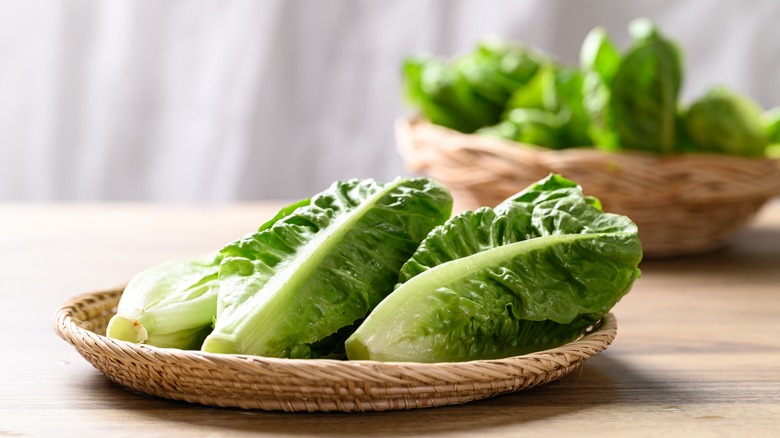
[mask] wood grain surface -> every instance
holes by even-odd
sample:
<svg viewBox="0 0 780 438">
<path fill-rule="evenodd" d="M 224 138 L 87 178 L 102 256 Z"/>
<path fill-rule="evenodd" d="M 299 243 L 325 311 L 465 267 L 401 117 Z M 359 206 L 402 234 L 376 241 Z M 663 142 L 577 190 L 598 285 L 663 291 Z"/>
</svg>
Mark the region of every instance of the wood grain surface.
<svg viewBox="0 0 780 438">
<path fill-rule="evenodd" d="M 139 395 L 112 384 L 52 332 L 51 319 L 54 309 L 73 295 L 121 283 L 143 268 L 168 259 L 206 253 L 251 230 L 273 214 L 280 204 L 262 203 L 249 205 L 200 207 L 145 204 L 0 204 L 0 297 L 2 344 L 0 363 L 0 436 L 286 436 L 412 436 L 503 437 L 537 434 L 555 436 L 780 436 L 780 204 L 767 205 L 750 227 L 736 235 L 727 248 L 699 257 L 643 261 L 643 274 L 632 291 L 614 309 L 620 329 L 612 347 L 560 381 L 536 389 L 460 406 L 420 410 L 361 414 L 293 414 L 211 408 Z"/>
</svg>

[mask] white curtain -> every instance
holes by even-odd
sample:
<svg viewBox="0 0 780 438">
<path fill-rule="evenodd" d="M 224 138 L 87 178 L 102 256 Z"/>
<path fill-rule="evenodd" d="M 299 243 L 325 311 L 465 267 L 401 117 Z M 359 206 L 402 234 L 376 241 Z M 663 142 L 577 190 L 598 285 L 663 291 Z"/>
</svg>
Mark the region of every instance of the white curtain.
<svg viewBox="0 0 780 438">
<path fill-rule="evenodd" d="M 582 38 L 594 25 L 605 25 L 620 44 L 628 41 L 626 25 L 633 17 L 646 16 L 657 22 L 665 33 L 680 43 L 686 54 L 684 95 L 690 97 L 719 82 L 755 97 L 766 108 L 780 104 L 780 2 L 773 0 L 612 1 L 360 0 L 208 0 L 204 1 L 82 0 L 0 0 L 0 200 L 145 200 L 187 202 L 217 202 L 252 199 L 291 199 L 309 196 L 338 179 L 369 176 L 385 181 L 405 172 L 394 147 L 392 121 L 406 112 L 399 95 L 398 65 L 403 55 L 423 51 L 449 55 L 468 50 L 476 39 L 490 33 L 523 40 L 559 55 L 564 61 L 575 62 Z"/>
</svg>

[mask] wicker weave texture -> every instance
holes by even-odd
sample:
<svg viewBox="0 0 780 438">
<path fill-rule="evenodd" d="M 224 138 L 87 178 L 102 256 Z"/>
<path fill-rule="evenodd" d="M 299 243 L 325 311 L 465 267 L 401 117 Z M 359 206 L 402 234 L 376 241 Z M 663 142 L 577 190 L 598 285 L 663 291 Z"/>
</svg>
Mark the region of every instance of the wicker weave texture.
<svg viewBox="0 0 780 438">
<path fill-rule="evenodd" d="M 226 355 L 158 348 L 113 340 L 102 335 L 120 297 L 121 288 L 80 295 L 64 304 L 55 313 L 54 328 L 58 335 L 76 348 L 79 353 L 111 380 L 128 388 L 152 395 L 206 405 L 252 409 L 295 411 L 375 411 L 420 408 L 464 403 L 548 383 L 569 373 L 590 357 L 607 348 L 616 335 L 616 320 L 612 314 L 608 315 L 598 329 L 575 341 L 555 349 L 506 359 L 451 363 L 424 364 L 418 363 L 387 363 L 368 361 L 306 360 L 281 359 L 236 355 Z"/>
<path fill-rule="evenodd" d="M 704 154 L 665 157 L 639 152 L 608 153 L 590 148 L 579 148 L 556 151 L 529 145 L 521 145 L 491 137 L 464 134 L 419 120 L 400 119 L 396 124 L 397 147 L 409 170 L 422 173 L 441 182 L 451 189 L 455 198 L 457 211 L 495 205 L 522 189 L 552 173 L 558 173 L 581 184 L 586 194 L 599 197 L 606 210 L 628 216 L 637 223 L 646 257 L 662 257 L 706 252 L 724 245 L 735 231 L 742 227 L 769 198 L 780 194 L 780 166 L 776 161 L 765 159 L 747 159 L 722 155 Z"/>
</svg>

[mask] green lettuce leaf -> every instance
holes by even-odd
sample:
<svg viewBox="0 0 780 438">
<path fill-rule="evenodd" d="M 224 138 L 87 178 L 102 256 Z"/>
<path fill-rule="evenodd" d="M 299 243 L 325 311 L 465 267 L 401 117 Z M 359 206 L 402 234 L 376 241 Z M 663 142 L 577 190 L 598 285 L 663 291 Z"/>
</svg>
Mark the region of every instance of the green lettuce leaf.
<svg viewBox="0 0 780 438">
<path fill-rule="evenodd" d="M 396 290 L 380 303 L 346 342 L 348 358 L 388 361 L 443 362 L 507 357 L 558 346 L 580 336 L 586 328 L 599 320 L 627 293 L 640 272 L 637 267 L 643 255 L 636 226 L 626 217 L 603 212 L 597 199 L 583 196 L 580 187 L 565 178 L 552 175 L 507 200 L 494 209 L 486 208 L 460 214 L 433 230 L 402 269 Z"/>
<path fill-rule="evenodd" d="M 580 64 L 583 74 L 582 88 L 583 106 L 590 119 L 588 130 L 589 135 L 595 145 L 602 149 L 609 150 L 616 150 L 619 144 L 616 132 L 614 130 L 614 115 L 610 107 L 612 81 L 620 64 L 621 56 L 617 48 L 603 27 L 596 27 L 588 34 L 583 42 L 580 53 Z"/>
<path fill-rule="evenodd" d="M 686 134 L 701 152 L 724 153 L 738 156 L 753 157 L 763 155 L 765 148 L 769 143 L 769 139 L 762 123 L 764 115 L 759 105 L 750 98 L 738 94 L 723 87 L 715 87 L 708 90 L 704 96 L 693 102 L 687 112 L 685 120 Z"/>
<path fill-rule="evenodd" d="M 405 101 L 418 110 L 429 122 L 467 133 L 473 132 L 481 127 L 493 125 L 499 122 L 507 101 L 515 90 L 527 82 L 536 72 L 541 64 L 546 61 L 543 55 L 520 44 L 512 44 L 496 38 L 480 41 L 472 52 L 464 54 L 449 61 L 437 58 L 416 56 L 404 59 L 402 67 L 402 82 Z"/>
<path fill-rule="evenodd" d="M 582 76 L 578 70 L 549 63 L 539 68 L 534 76 L 523 85 L 515 90 L 508 101 L 503 121 L 497 124 L 479 129 L 478 134 L 500 137 L 523 143 L 547 147 L 554 149 L 588 145 L 592 143 L 588 135 L 589 119 L 582 102 Z"/>
<path fill-rule="evenodd" d="M 449 63 L 437 58 L 411 57 L 404 60 L 402 72 L 404 96 L 407 103 L 420 111 L 424 117 L 432 123 L 460 131 L 470 133 L 482 126 L 496 123 L 500 118 L 502 107 L 476 91 L 461 72 L 454 69 Z"/>
<path fill-rule="evenodd" d="M 425 178 L 407 179 L 400 178 L 385 184 L 369 180 L 353 180 L 335 183 L 327 190 L 315 196 L 309 204 L 280 219 L 272 226 L 233 242 L 221 250 L 223 259 L 219 272 L 220 291 L 215 328 L 202 345 L 204 351 L 222 353 L 240 353 L 266 356 L 306 358 L 336 355 L 356 323 L 367 315 L 392 289 L 400 269 L 429 231 L 446 220 L 451 212 L 452 200 L 448 190 L 436 183 Z"/>
<path fill-rule="evenodd" d="M 542 55 L 520 44 L 514 43 L 498 38 L 488 38 L 479 42 L 473 52 L 461 56 L 453 61 L 453 67 L 477 93 L 487 98 L 503 108 L 514 92 L 534 77 L 538 70 L 545 61 Z"/>
<path fill-rule="evenodd" d="M 611 85 L 610 108 L 614 118 L 614 123 L 621 147 L 628 149 L 664 153 L 675 152 L 676 145 L 677 111 L 678 97 L 682 79 L 681 55 L 679 50 L 674 43 L 662 37 L 658 30 L 645 18 L 632 21 L 629 29 L 634 40 L 632 47 L 628 50 L 614 74 Z"/>
<path fill-rule="evenodd" d="M 770 144 L 780 144 L 780 107 L 775 107 L 764 114 L 762 121 L 766 137 Z"/>
<path fill-rule="evenodd" d="M 477 134 L 510 139 L 514 141 L 531 145 L 543 146 L 556 149 L 564 146 L 562 139 L 562 128 L 566 122 L 566 118 L 557 113 L 533 108 L 515 108 L 508 114 L 507 119 L 495 125 L 483 128 L 477 131 Z"/>
</svg>

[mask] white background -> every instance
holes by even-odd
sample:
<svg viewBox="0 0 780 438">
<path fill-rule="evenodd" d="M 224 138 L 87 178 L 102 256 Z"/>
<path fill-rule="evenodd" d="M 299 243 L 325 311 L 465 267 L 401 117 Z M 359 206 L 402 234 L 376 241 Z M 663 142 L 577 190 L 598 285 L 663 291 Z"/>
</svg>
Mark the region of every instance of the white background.
<svg viewBox="0 0 780 438">
<path fill-rule="evenodd" d="M 422 52 L 450 55 L 465 51 L 481 36 L 494 34 L 530 42 L 574 64 L 583 37 L 595 25 L 605 25 L 622 47 L 628 41 L 626 25 L 633 18 L 645 15 L 658 23 L 666 35 L 679 42 L 686 54 L 684 96 L 686 100 L 719 82 L 752 96 L 766 108 L 780 105 L 780 2 L 774 0 L 608 1 L 568 1 L 298 0 L 130 1 L 126 0 L 0 1 L 0 200 L 148 200 L 178 202 L 217 202 L 308 197 L 336 180 L 357 176 L 387 180 L 405 172 L 394 146 L 392 125 L 395 118 L 405 113 L 399 94 L 399 62 L 404 55 Z"/>
</svg>

